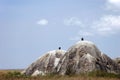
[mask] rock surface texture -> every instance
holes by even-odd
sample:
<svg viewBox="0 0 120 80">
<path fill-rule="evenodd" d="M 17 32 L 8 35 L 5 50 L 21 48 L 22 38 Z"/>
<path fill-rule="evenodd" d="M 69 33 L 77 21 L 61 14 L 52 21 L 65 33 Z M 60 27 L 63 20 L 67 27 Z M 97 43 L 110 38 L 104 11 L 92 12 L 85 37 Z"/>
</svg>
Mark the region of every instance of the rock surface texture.
<svg viewBox="0 0 120 80">
<path fill-rule="evenodd" d="M 119 57 L 114 60 L 120 67 L 120 57 Z"/>
<path fill-rule="evenodd" d="M 44 56 L 40 57 L 37 61 L 33 62 L 29 67 L 22 72 L 23 74 L 28 75 L 36 76 L 37 75 L 43 75 L 47 74 L 52 73 L 58 64 L 58 63 L 60 59 L 65 53 L 65 51 L 63 50 L 55 50 L 47 52 Z"/>
<path fill-rule="evenodd" d="M 56 50 L 48 52 L 43 56 L 29 66 L 24 72 L 24 74 L 29 75 L 35 76 L 38 75 L 44 75 L 48 73 L 48 74 L 50 73 L 54 73 L 62 75 L 64 75 L 77 74 L 89 72 L 99 70 L 104 71 L 110 73 L 120 74 L 120 67 L 116 61 L 119 61 L 117 60 L 113 60 L 109 57 L 100 51 L 95 45 L 95 44 L 89 41 L 80 41 L 78 42 L 74 45 L 70 47 L 67 51 L 66 53 L 64 50 Z"/>
<path fill-rule="evenodd" d="M 84 73 L 96 70 L 99 70 L 111 73 L 120 73 L 120 68 L 118 64 L 109 57 L 101 52 L 92 42 L 88 41 L 80 41 L 78 42 L 74 45 L 68 49 L 68 50 L 65 54 L 60 60 L 54 72 L 62 75 L 77 74 Z"/>
</svg>

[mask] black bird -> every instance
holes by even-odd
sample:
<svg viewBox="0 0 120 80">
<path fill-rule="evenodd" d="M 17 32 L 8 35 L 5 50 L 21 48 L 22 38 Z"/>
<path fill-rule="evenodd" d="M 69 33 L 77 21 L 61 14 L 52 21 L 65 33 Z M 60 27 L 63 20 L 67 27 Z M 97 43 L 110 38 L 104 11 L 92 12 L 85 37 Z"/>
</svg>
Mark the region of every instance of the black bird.
<svg viewBox="0 0 120 80">
<path fill-rule="evenodd" d="M 61 47 L 57 48 L 60 50 L 61 50 Z"/>
<path fill-rule="evenodd" d="M 84 38 L 82 36 L 81 41 L 84 41 Z"/>
</svg>

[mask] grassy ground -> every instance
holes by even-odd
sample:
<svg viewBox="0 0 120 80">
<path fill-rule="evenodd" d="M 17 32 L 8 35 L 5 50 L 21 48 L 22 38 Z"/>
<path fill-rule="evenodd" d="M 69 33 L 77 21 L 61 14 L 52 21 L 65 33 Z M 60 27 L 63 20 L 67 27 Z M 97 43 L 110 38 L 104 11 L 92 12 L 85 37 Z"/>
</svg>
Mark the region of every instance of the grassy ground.
<svg viewBox="0 0 120 80">
<path fill-rule="evenodd" d="M 120 75 L 108 74 L 101 72 L 93 72 L 87 75 L 83 74 L 79 75 L 65 76 L 53 75 L 41 76 L 33 77 L 22 75 L 20 73 L 21 70 L 0 70 L 0 80 L 120 80 Z"/>
</svg>

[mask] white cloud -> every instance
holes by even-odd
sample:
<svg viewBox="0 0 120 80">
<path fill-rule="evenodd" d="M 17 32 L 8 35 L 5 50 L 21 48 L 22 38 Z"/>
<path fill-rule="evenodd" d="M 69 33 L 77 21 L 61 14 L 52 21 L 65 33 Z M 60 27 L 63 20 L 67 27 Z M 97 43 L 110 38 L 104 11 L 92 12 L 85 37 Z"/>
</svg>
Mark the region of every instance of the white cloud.
<svg viewBox="0 0 120 80">
<path fill-rule="evenodd" d="M 81 39 L 83 37 L 90 37 L 94 35 L 92 32 L 86 31 L 79 31 L 77 36 L 70 38 L 70 40 L 77 41 Z"/>
<path fill-rule="evenodd" d="M 44 26 L 48 24 L 48 20 L 44 19 L 40 19 L 42 20 L 37 21 L 37 24 Z"/>
<path fill-rule="evenodd" d="M 106 6 L 107 4 L 107 9 L 115 10 L 116 11 L 120 10 L 120 0 L 107 0 Z"/>
<path fill-rule="evenodd" d="M 93 33 L 86 31 L 80 31 L 77 33 L 81 36 L 93 36 Z"/>
<path fill-rule="evenodd" d="M 91 23 L 88 27 L 86 24 L 86 27 L 80 28 L 82 29 L 78 32 L 76 37 L 73 37 L 69 39 L 72 40 L 80 40 L 81 37 L 91 37 L 97 35 L 104 36 L 102 37 L 110 36 L 116 34 L 120 32 L 120 16 L 116 15 L 107 15 L 103 16 L 99 19 L 95 21 L 92 22 L 94 23 Z"/>
<path fill-rule="evenodd" d="M 68 26 L 82 26 L 82 22 L 76 17 L 70 17 L 72 18 L 66 19 L 64 20 L 64 24 Z"/>
<path fill-rule="evenodd" d="M 107 15 L 102 17 L 101 16 L 100 20 L 96 21 L 93 23 L 92 27 L 94 30 L 95 31 L 99 34 L 104 35 L 114 34 L 115 33 L 120 30 L 120 16 Z"/>
<path fill-rule="evenodd" d="M 76 41 L 80 40 L 80 36 L 78 36 L 70 38 L 71 39 L 69 40 Z"/>
</svg>

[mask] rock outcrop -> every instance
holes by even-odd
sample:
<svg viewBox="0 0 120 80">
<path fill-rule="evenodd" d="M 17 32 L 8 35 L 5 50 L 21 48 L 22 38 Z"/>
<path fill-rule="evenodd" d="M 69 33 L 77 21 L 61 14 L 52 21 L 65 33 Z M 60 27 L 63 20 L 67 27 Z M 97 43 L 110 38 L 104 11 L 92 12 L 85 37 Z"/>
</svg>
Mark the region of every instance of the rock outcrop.
<svg viewBox="0 0 120 80">
<path fill-rule="evenodd" d="M 120 67 L 120 57 L 117 58 L 113 60 L 116 62 Z"/>
<path fill-rule="evenodd" d="M 120 66 L 118 64 L 120 61 L 120 60 L 116 59 L 117 60 L 113 60 L 109 57 L 103 53 L 97 48 L 95 44 L 89 41 L 80 41 L 78 42 L 74 45 L 70 47 L 67 51 L 66 53 L 64 50 L 60 50 L 62 48 L 59 48 L 59 50 L 56 50 L 47 52 L 46 54 L 33 63 L 25 70 L 24 69 L 24 74 L 26 75 L 30 75 L 34 76 L 39 75 L 43 75 L 51 73 L 54 73 L 62 75 L 76 74 L 85 73 L 98 70 L 104 71 L 110 73 L 120 74 Z"/>
<path fill-rule="evenodd" d="M 44 56 L 40 57 L 37 61 L 33 62 L 29 67 L 22 72 L 23 74 L 28 75 L 36 76 L 37 75 L 43 75 L 47 74 L 52 73 L 58 64 L 58 63 L 60 59 L 65 53 L 65 51 L 63 50 L 55 50 L 47 52 Z"/>
<path fill-rule="evenodd" d="M 120 68 L 117 63 L 116 63 L 109 57 L 101 52 L 92 42 L 88 41 L 80 41 L 68 49 L 64 56 L 61 58 L 54 72 L 62 75 L 71 74 L 77 74 L 84 73 L 92 71 L 99 70 L 111 73 L 120 73 Z"/>
</svg>

